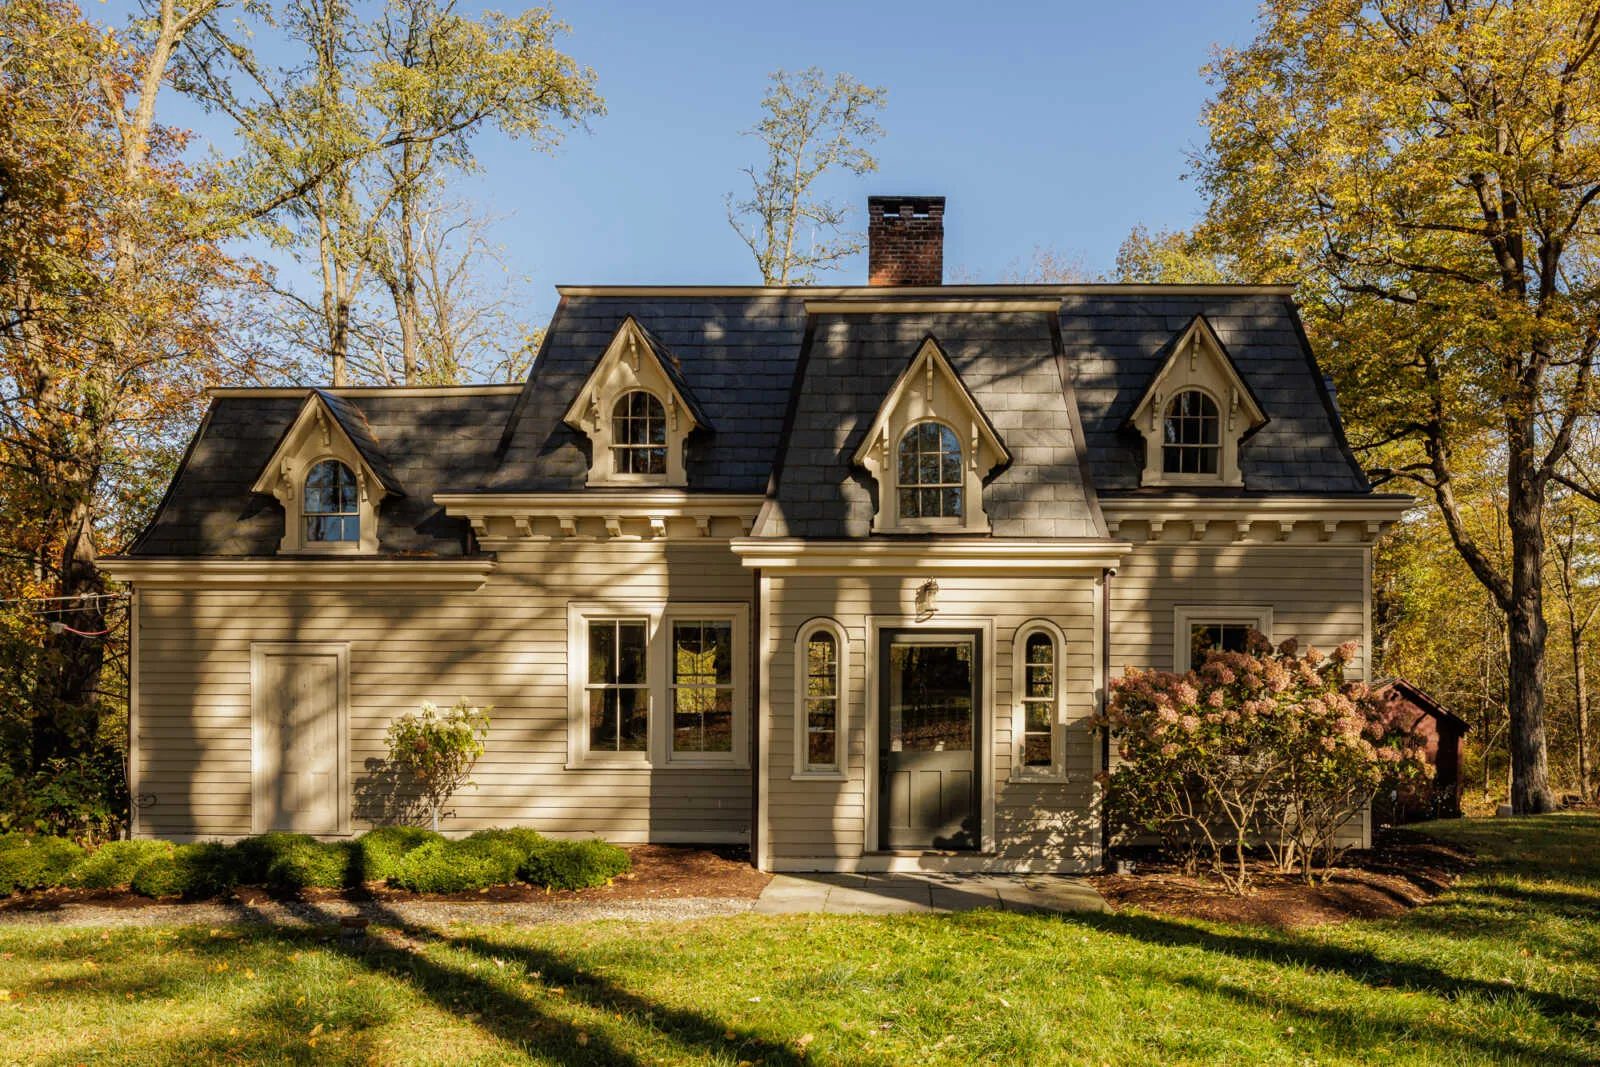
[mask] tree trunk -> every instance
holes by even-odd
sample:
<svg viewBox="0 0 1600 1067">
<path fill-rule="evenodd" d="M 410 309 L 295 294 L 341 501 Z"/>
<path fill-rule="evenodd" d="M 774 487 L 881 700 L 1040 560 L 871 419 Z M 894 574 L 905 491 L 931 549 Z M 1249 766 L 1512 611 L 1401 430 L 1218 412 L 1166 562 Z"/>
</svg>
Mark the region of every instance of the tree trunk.
<svg viewBox="0 0 1600 1067">
<path fill-rule="evenodd" d="M 1580 641 L 1575 638 L 1574 645 L 1576 704 L 1576 723 L 1578 766 L 1578 784 L 1580 801 L 1587 804 L 1590 799 L 1590 772 L 1588 750 L 1588 694 L 1585 667 L 1583 661 Z"/>
<path fill-rule="evenodd" d="M 81 755 L 89 751 L 99 729 L 99 681 L 104 658 L 105 613 L 96 595 L 104 591 L 96 565 L 92 508 L 85 502 L 77 503 L 70 512 L 61 562 L 61 576 L 54 595 L 86 599 L 61 601 L 66 607 L 50 616 L 68 629 L 50 635 L 43 650 L 55 666 L 48 690 L 40 693 L 45 705 L 34 710 L 30 764 L 36 772 L 52 759 Z"/>
<path fill-rule="evenodd" d="M 1549 780 L 1544 714 L 1545 657 L 1547 632 L 1543 614 L 1542 579 L 1544 552 L 1541 506 L 1537 497 L 1530 499 L 1525 487 L 1514 484 L 1509 512 L 1512 541 L 1512 589 L 1508 615 L 1509 657 L 1508 688 L 1509 735 L 1508 741 L 1511 763 L 1511 803 L 1514 815 L 1541 814 L 1557 807 Z"/>
</svg>

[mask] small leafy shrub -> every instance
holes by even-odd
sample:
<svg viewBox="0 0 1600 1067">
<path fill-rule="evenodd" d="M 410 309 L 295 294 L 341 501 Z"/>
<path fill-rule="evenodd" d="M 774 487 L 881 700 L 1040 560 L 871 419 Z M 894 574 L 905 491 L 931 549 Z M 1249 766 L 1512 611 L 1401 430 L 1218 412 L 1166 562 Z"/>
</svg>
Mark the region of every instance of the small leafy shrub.
<svg viewBox="0 0 1600 1067">
<path fill-rule="evenodd" d="M 438 832 L 441 809 L 453 794 L 465 786 L 476 786 L 469 778 L 473 767 L 482 754 L 490 723 L 488 715 L 492 707 L 480 709 L 470 705 L 464 698 L 442 713 L 431 703 L 424 703 L 419 711 L 402 714 L 391 723 L 387 735 L 390 761 L 416 784 L 428 807 L 432 829 Z"/>
<path fill-rule="evenodd" d="M 555 840 L 545 839 L 538 848 L 530 853 L 519 873 L 523 880 L 555 890 L 578 890 L 606 884 L 613 878 L 631 869 L 631 858 L 625 850 L 600 840 Z"/>
<path fill-rule="evenodd" d="M 414 850 L 430 842 L 443 842 L 444 838 L 429 830 L 416 827 L 384 827 L 364 834 L 354 842 L 350 876 L 352 883 L 386 881 L 394 875 L 404 857 Z"/>
<path fill-rule="evenodd" d="M 1312 647 L 1301 657 L 1292 638 L 1274 649 L 1262 634 L 1251 630 L 1246 652 L 1216 652 L 1187 674 L 1133 671 L 1113 682 L 1107 708 L 1097 722 L 1118 740 L 1122 764 L 1104 778 L 1110 810 L 1125 822 L 1161 835 L 1171 849 L 1192 857 L 1197 846 L 1209 856 L 1211 869 L 1232 892 L 1244 893 L 1250 885 L 1247 851 L 1256 841 L 1268 846 L 1283 871 L 1299 867 L 1308 883 L 1334 863 L 1336 833 L 1364 808 L 1384 782 L 1420 774 L 1420 746 L 1399 731 L 1363 684 L 1345 684 L 1342 672 L 1357 650 L 1353 641 L 1326 657 Z"/>
<path fill-rule="evenodd" d="M 66 875 L 65 884 L 74 888 L 91 889 L 112 889 L 130 885 L 140 869 L 147 863 L 167 857 L 174 847 L 168 842 L 156 840 L 124 840 L 108 842 L 81 858 Z"/>
<path fill-rule="evenodd" d="M 0 895 L 41 888 L 53 888 L 62 884 L 72 866 L 84 856 L 84 849 L 64 838 L 37 836 L 18 833 L 0 834 Z"/>
<path fill-rule="evenodd" d="M 463 839 L 433 841 L 411 851 L 401 861 L 389 881 L 400 888 L 427 893 L 451 893 L 468 891 L 515 882 L 528 856 L 528 839 L 517 835 L 512 831 L 484 831 Z"/>
<path fill-rule="evenodd" d="M 128 801 L 122 755 L 109 746 L 91 741 L 83 751 L 74 757 L 49 759 L 36 773 L 20 776 L 0 760 L 0 830 L 27 831 L 41 835 L 67 837 L 86 843 L 102 842 L 115 837 L 127 821 Z"/>
<path fill-rule="evenodd" d="M 218 896 L 244 881 L 240 878 L 241 854 L 238 849 L 224 844 L 208 842 L 178 845 L 167 856 L 158 856 L 145 863 L 134 875 L 131 886 L 135 892 L 152 897 L 180 897 L 192 899 Z"/>
<path fill-rule="evenodd" d="M 342 841 L 324 842 L 306 835 L 294 834 L 278 834 L 273 844 L 271 857 L 265 866 L 261 882 L 276 890 L 297 890 L 308 887 L 339 888 L 348 884 L 353 850 L 351 843 Z"/>
</svg>

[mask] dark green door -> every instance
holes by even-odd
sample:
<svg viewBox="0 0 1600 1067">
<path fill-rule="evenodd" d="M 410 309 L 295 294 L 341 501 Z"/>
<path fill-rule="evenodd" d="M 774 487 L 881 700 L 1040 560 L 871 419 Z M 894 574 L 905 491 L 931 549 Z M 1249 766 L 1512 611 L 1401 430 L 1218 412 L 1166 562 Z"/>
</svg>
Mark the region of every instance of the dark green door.
<svg viewBox="0 0 1600 1067">
<path fill-rule="evenodd" d="M 977 849 L 979 845 L 979 703 L 980 653 L 979 634 L 967 632 L 884 631 L 880 652 L 880 844 L 884 849 Z"/>
</svg>

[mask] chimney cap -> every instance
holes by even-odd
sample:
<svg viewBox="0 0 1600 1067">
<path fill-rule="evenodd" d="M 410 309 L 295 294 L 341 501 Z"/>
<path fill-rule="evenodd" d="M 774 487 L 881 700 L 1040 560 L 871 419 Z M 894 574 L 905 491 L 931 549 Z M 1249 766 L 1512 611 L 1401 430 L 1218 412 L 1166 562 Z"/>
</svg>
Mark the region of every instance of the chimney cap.
<svg viewBox="0 0 1600 1067">
<path fill-rule="evenodd" d="M 942 196 L 869 196 L 867 200 L 869 216 L 888 215 L 897 215 L 903 217 L 938 217 L 943 216 L 946 198 Z"/>
</svg>

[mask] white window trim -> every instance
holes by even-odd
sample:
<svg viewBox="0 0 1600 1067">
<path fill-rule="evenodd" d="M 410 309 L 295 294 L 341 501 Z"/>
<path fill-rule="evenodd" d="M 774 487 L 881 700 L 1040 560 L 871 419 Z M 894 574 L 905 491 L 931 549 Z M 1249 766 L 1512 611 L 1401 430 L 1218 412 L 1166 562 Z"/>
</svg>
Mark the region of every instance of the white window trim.
<svg viewBox="0 0 1600 1067">
<path fill-rule="evenodd" d="M 568 769 L 650 769 L 723 767 L 740 769 L 749 768 L 749 606 L 742 603 L 693 603 L 618 600 L 568 603 Z M 731 621 L 733 632 L 733 702 L 732 751 L 727 753 L 672 753 L 670 651 L 672 622 L 692 620 Z M 587 623 L 591 620 L 643 619 L 647 625 L 648 739 L 646 751 L 629 753 L 593 753 L 589 748 L 586 690 L 588 663 Z"/>
<path fill-rule="evenodd" d="M 929 336 L 885 398 L 851 460 L 875 479 L 878 498 L 871 529 L 875 533 L 923 532 L 985 534 L 992 530 L 983 502 L 983 481 L 993 469 L 1012 458 L 934 339 Z M 905 518 L 899 515 L 898 450 L 908 430 L 924 422 L 935 422 L 953 432 L 962 452 L 963 504 L 960 518 Z"/>
<path fill-rule="evenodd" d="M 1010 781 L 1027 782 L 1063 782 L 1067 780 L 1065 752 L 1066 725 L 1065 720 L 1065 664 L 1067 645 L 1064 633 L 1058 625 L 1046 619 L 1032 619 L 1017 628 L 1012 645 L 1011 680 L 1013 706 Z M 1029 768 L 1022 762 L 1026 727 L 1025 687 L 1026 671 L 1026 641 L 1031 635 L 1043 632 L 1053 641 L 1054 703 L 1051 730 L 1051 765 L 1047 768 Z"/>
<path fill-rule="evenodd" d="M 1273 608 L 1269 605 L 1203 604 L 1199 605 L 1179 605 L 1174 608 L 1173 635 L 1173 672 L 1181 674 L 1192 668 L 1189 661 L 1191 626 L 1197 622 L 1213 622 L 1248 625 L 1258 630 L 1270 640 L 1273 640 Z"/>
<path fill-rule="evenodd" d="M 311 395 L 270 461 L 252 486 L 252 492 L 272 494 L 284 508 L 285 526 L 278 550 L 279 554 L 328 555 L 375 555 L 379 548 L 377 513 L 379 503 L 389 490 L 316 394 Z M 360 539 L 355 542 L 312 542 L 305 539 L 304 504 L 305 481 L 314 467 L 325 460 L 336 460 L 350 469 L 357 480 Z"/>
<path fill-rule="evenodd" d="M 590 440 L 591 454 L 586 484 L 591 487 L 686 487 L 685 440 L 698 424 L 689 405 L 662 366 L 636 321 L 630 316 L 624 320 L 562 420 Z M 667 471 L 663 474 L 618 473 L 614 467 L 612 427 L 614 407 L 621 396 L 638 391 L 650 394 L 661 404 L 666 420 Z"/>
<path fill-rule="evenodd" d="M 850 645 L 843 627 L 833 618 L 817 618 L 804 623 L 797 633 L 794 645 L 794 765 L 791 780 L 844 780 L 848 778 L 849 732 Z M 810 637 L 819 632 L 827 632 L 835 639 L 837 654 L 836 752 L 837 762 L 835 767 L 812 767 L 809 762 L 807 699 L 808 660 L 807 647 Z"/>
<path fill-rule="evenodd" d="M 1243 482 L 1238 458 L 1244 435 L 1266 422 L 1266 416 L 1252 398 L 1235 368 L 1231 365 L 1207 321 L 1199 317 L 1176 341 L 1170 354 L 1134 410 L 1131 420 L 1145 438 L 1145 460 L 1140 482 L 1142 486 L 1187 487 L 1205 485 L 1241 486 Z M 1192 390 L 1203 393 L 1216 404 L 1219 416 L 1219 442 L 1218 471 L 1214 474 L 1169 474 L 1164 471 L 1165 439 L 1164 427 L 1168 406 L 1178 394 Z"/>
</svg>

